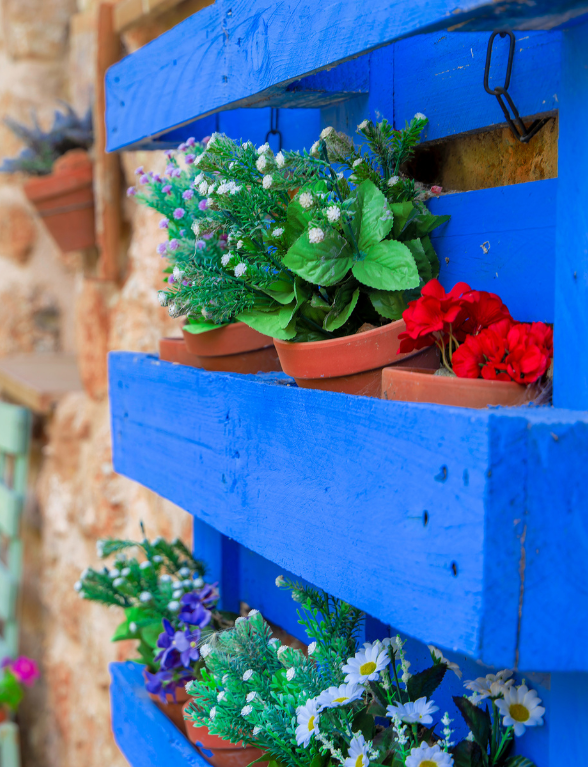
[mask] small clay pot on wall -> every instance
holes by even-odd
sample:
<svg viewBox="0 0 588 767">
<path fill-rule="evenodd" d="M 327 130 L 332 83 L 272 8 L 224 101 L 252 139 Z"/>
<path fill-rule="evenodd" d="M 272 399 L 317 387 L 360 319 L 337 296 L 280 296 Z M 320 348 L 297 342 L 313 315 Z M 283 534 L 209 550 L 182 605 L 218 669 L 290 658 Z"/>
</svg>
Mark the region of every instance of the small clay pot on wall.
<svg viewBox="0 0 588 767">
<path fill-rule="evenodd" d="M 87 152 L 81 149 L 75 149 L 65 154 L 55 162 L 51 174 L 31 179 L 25 183 L 24 190 L 27 197 L 34 206 L 52 237 L 63 252 L 83 249 L 95 245 L 94 199 L 93 184 L 93 164 Z"/>
</svg>

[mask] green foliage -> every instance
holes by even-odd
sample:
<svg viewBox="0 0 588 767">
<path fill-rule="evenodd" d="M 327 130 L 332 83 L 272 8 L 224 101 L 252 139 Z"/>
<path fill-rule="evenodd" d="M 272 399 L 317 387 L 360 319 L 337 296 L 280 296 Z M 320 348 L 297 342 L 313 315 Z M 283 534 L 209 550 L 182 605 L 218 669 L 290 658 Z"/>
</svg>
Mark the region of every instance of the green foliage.
<svg viewBox="0 0 588 767">
<path fill-rule="evenodd" d="M 473 735 L 474 739 L 484 754 L 486 753 L 489 745 L 492 728 L 492 722 L 487 708 L 483 710 L 479 708 L 472 703 L 465 697 L 454 697 L 453 699 L 456 705 Z"/>
<path fill-rule="evenodd" d="M 440 663 L 411 676 L 407 683 L 407 689 L 411 700 L 416 700 L 424 696 L 428 698 L 432 696 L 443 680 L 447 669 L 445 664 Z"/>
<path fill-rule="evenodd" d="M 8 706 L 11 710 L 16 711 L 24 695 L 22 686 L 13 673 L 9 669 L 4 669 L 0 682 L 0 706 Z"/>
</svg>

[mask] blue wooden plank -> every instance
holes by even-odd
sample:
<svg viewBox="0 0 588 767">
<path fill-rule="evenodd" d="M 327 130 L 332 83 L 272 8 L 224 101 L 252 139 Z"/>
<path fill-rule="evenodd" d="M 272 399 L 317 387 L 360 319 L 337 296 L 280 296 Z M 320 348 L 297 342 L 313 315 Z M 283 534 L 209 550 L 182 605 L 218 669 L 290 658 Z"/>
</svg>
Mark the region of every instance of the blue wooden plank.
<svg viewBox="0 0 588 767">
<path fill-rule="evenodd" d="M 588 167 L 588 150 L 584 142 L 577 140 L 577 127 L 588 114 L 588 24 L 574 27 L 564 32 L 562 58 L 561 113 L 558 160 L 560 183 L 557 206 L 557 246 L 555 290 L 555 319 L 554 342 L 556 351 L 554 373 L 554 399 L 559 406 L 577 409 L 588 408 L 588 357 L 578 351 L 585 347 L 588 327 L 588 192 L 584 181 Z"/>
<path fill-rule="evenodd" d="M 131 767 L 168 767 L 174 764 L 180 764 L 186 767 L 206 767 L 207 763 L 183 735 L 149 698 L 144 686 L 141 666 L 131 662 L 110 664 L 111 682 L 110 692 L 113 734 L 118 745 Z"/>
<path fill-rule="evenodd" d="M 549 765 L 555 767 L 562 765 L 582 764 L 586 762 L 586 728 L 585 724 L 588 719 L 588 674 L 568 674 L 560 673 L 551 675 L 551 693 L 550 720 L 549 724 L 551 736 L 549 746 Z"/>
<path fill-rule="evenodd" d="M 145 355 L 111 354 L 110 382 L 115 470 L 146 485 L 257 554 L 362 608 L 376 618 L 424 642 L 431 641 L 492 664 L 513 665 L 533 660 L 534 671 L 584 669 L 588 664 L 577 649 L 555 656 L 544 632 L 525 631 L 524 583 L 549 575 L 555 596 L 567 581 L 569 573 L 586 559 L 585 541 L 571 540 L 562 527 L 549 529 L 548 539 L 524 572 L 525 580 L 521 585 L 520 518 L 530 498 L 526 478 L 534 472 L 551 471 L 560 488 L 559 506 L 573 502 L 575 462 L 566 460 L 568 438 L 578 462 L 588 455 L 588 415 L 548 409 L 529 409 L 476 411 L 373 400 L 285 386 L 277 377 L 223 375 L 167 364 Z M 528 446 L 535 429 L 561 432 L 562 455 L 549 461 Z M 588 639 L 588 627 L 566 617 L 562 606 L 561 634 L 573 624 L 575 649 Z M 538 497 L 537 524 L 553 510 L 552 501 Z M 588 609 L 588 596 L 575 591 L 577 615 Z M 556 563 L 564 552 L 569 561 L 564 574 Z M 173 466 L 183 465 L 183 482 L 176 482 Z M 531 597 L 528 610 L 536 611 Z"/>
<path fill-rule="evenodd" d="M 538 0 L 531 5 L 513 0 L 506 0 L 498 5 L 490 0 L 467 0 L 457 6 L 454 0 L 375 0 L 368 4 L 358 0 L 317 4 L 309 0 L 290 0 L 277 5 L 269 0 L 220 0 L 206 8 L 112 67 L 106 74 L 107 106 L 107 145 L 109 150 L 120 149 L 223 108 L 270 104 L 268 99 L 295 81 L 409 35 L 438 29 L 491 30 L 500 24 L 522 29 L 535 25 L 542 28 L 550 28 L 568 17 L 588 10 L 588 0 Z"/>
<path fill-rule="evenodd" d="M 433 233 L 432 240 L 441 262 L 440 280 L 447 290 L 460 280 L 468 282 L 473 288 L 498 293 L 509 308 L 514 318 L 523 321 L 537 321 L 554 322 L 555 208 L 558 180 L 553 179 L 444 196 L 430 201 L 429 208 L 436 214 L 451 214 L 452 220 Z"/>
</svg>

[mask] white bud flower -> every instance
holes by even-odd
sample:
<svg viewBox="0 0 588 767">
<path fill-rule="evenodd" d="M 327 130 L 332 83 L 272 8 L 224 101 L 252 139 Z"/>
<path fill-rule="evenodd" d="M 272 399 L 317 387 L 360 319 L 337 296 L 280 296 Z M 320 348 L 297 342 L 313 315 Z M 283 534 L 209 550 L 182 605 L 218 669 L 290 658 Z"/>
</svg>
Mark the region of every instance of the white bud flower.
<svg viewBox="0 0 588 767">
<path fill-rule="evenodd" d="M 279 588 L 283 585 L 285 581 L 283 575 L 279 575 L 275 580 L 275 585 Z"/>
<path fill-rule="evenodd" d="M 163 562 L 163 557 L 159 555 L 156 555 L 152 557 L 152 561 L 157 564 L 159 564 Z"/>
<path fill-rule="evenodd" d="M 172 596 L 174 600 L 180 600 L 183 595 L 183 591 L 179 590 L 173 592 Z"/>
<path fill-rule="evenodd" d="M 414 115 L 414 119 L 419 120 L 427 120 L 427 117 L 422 113 L 418 112 Z"/>
<path fill-rule="evenodd" d="M 259 735 L 262 730 L 262 728 L 258 725 L 256 725 L 253 729 L 252 733 L 255 738 L 258 734 Z"/>
<path fill-rule="evenodd" d="M 243 240 L 239 240 L 237 243 L 237 249 L 242 249 L 244 245 Z"/>
<path fill-rule="evenodd" d="M 187 578 L 191 575 L 191 570 L 187 567 L 183 566 L 178 572 L 178 573 L 181 578 Z"/>
<path fill-rule="evenodd" d="M 358 167 L 361 163 L 362 165 L 363 160 L 362 158 L 359 158 L 355 160 L 352 165 L 353 168 Z"/>
<path fill-rule="evenodd" d="M 205 178 L 203 173 L 201 171 L 195 178 L 193 182 L 193 186 L 198 186 L 204 179 Z"/>
<path fill-rule="evenodd" d="M 281 151 L 276 155 L 275 159 L 277 164 L 279 168 L 283 168 L 285 165 L 285 158 L 282 151 Z"/>
<path fill-rule="evenodd" d="M 259 614 L 259 612 L 257 609 L 253 609 L 249 611 L 248 616 L 249 617 L 254 617 L 254 616 Z"/>
<path fill-rule="evenodd" d="M 317 644 L 316 642 L 312 642 L 312 643 L 308 645 L 308 651 L 307 649 L 308 655 L 309 656 L 311 656 L 316 650 Z"/>
<path fill-rule="evenodd" d="M 170 583 L 174 580 L 173 579 L 171 575 L 167 573 L 163 574 L 159 576 L 159 581 L 162 583 Z"/>
<path fill-rule="evenodd" d="M 191 227 L 194 234 L 197 236 L 200 234 L 200 225 L 196 220 L 194 223 L 193 221 L 192 227 Z"/>
<path fill-rule="evenodd" d="M 252 691 L 247 694 L 246 699 L 247 703 L 251 703 L 256 697 L 258 692 Z"/>
<path fill-rule="evenodd" d="M 226 696 L 226 692 L 224 691 L 222 691 L 218 693 L 217 698 L 217 702 L 222 702 L 222 701 Z"/>
<path fill-rule="evenodd" d="M 284 231 L 284 228 L 282 227 L 278 227 L 273 230 L 272 235 L 274 237 L 281 237 Z"/>
<path fill-rule="evenodd" d="M 302 208 L 309 209 L 313 204 L 313 197 L 311 193 L 307 192 L 303 192 L 299 197 L 299 202 Z"/>
<path fill-rule="evenodd" d="M 256 162 L 256 165 L 257 169 L 262 173 L 268 164 L 268 161 L 265 155 L 263 153 L 262 156 L 261 154 Z"/>
<path fill-rule="evenodd" d="M 320 141 L 316 141 L 312 146 L 310 151 L 310 155 L 315 157 L 318 156 L 318 152 L 320 144 Z"/>
<path fill-rule="evenodd" d="M 139 566 L 141 570 L 144 570 L 150 567 L 151 567 L 151 562 L 148 560 L 144 560 Z"/>
<path fill-rule="evenodd" d="M 269 640 L 268 644 L 271 646 L 276 646 L 280 644 L 280 640 L 277 638 L 273 638 Z"/>
<path fill-rule="evenodd" d="M 318 244 L 324 240 L 324 234 L 323 230 L 317 227 L 315 227 L 310 229 L 308 235 L 310 244 Z"/>
<path fill-rule="evenodd" d="M 212 651 L 212 647 L 208 644 L 204 644 L 200 649 L 200 655 L 204 658 L 208 657 Z"/>
<path fill-rule="evenodd" d="M 332 205 L 327 208 L 326 212 L 327 218 L 330 223 L 334 223 L 338 221 L 341 217 L 341 211 L 336 205 Z"/>
<path fill-rule="evenodd" d="M 364 130 L 368 127 L 369 123 L 369 120 L 365 119 L 367 120 L 362 121 L 358 126 L 358 130 Z"/>
<path fill-rule="evenodd" d="M 393 176 L 388 180 L 387 185 L 388 187 L 392 187 L 396 185 L 399 181 L 399 176 Z"/>
<path fill-rule="evenodd" d="M 165 292 L 163 291 L 159 291 L 158 294 L 158 299 L 161 306 L 164 307 L 167 305 L 167 296 Z"/>
<path fill-rule="evenodd" d="M 247 271 L 247 264 L 243 263 L 238 263 L 234 270 L 234 272 L 235 276 L 239 278 L 243 276 Z"/>
<path fill-rule="evenodd" d="M 81 590 L 83 586 L 82 582 L 81 581 L 77 581 L 74 585 L 74 590 L 79 593 Z"/>
<path fill-rule="evenodd" d="M 175 612 L 179 611 L 180 607 L 180 602 L 175 600 L 168 603 L 168 608 L 171 612 Z"/>
<path fill-rule="evenodd" d="M 195 588 L 201 588 L 204 584 L 204 580 L 200 577 L 198 577 L 193 581 Z"/>
<path fill-rule="evenodd" d="M 242 708 L 240 714 L 244 717 L 248 716 L 253 710 L 252 706 L 248 705 L 247 705 Z"/>
<path fill-rule="evenodd" d="M 231 259 L 231 254 L 227 253 L 221 257 L 221 263 L 223 267 L 227 267 L 228 266 Z"/>
<path fill-rule="evenodd" d="M 141 602 L 145 603 L 151 601 L 152 597 L 152 596 L 149 592 L 145 591 L 140 594 L 139 598 Z"/>
<path fill-rule="evenodd" d="M 272 186 L 273 182 L 273 178 L 271 174 L 269 174 L 264 176 L 262 183 L 264 189 L 268 189 Z"/>
<path fill-rule="evenodd" d="M 253 670 L 249 669 L 245 671 L 242 677 L 243 681 L 247 682 L 253 675 Z"/>
<path fill-rule="evenodd" d="M 113 585 L 116 589 L 117 588 L 125 583 L 124 578 L 118 577 L 113 581 Z"/>
<path fill-rule="evenodd" d="M 292 681 L 295 675 L 296 671 L 295 667 L 290 667 L 292 668 L 289 668 L 286 674 L 286 677 L 288 681 Z"/>
<path fill-rule="evenodd" d="M 118 569 L 114 568 L 110 571 L 109 576 L 111 579 L 115 579 L 119 577 L 120 573 L 120 572 Z"/>
<path fill-rule="evenodd" d="M 203 181 L 199 184 L 198 188 L 198 192 L 202 197 L 206 196 L 209 190 L 209 186 L 207 182 Z"/>
<path fill-rule="evenodd" d="M 217 712 L 216 709 L 216 707 L 212 707 L 209 713 L 209 716 L 210 720 L 214 720 L 215 717 Z"/>
<path fill-rule="evenodd" d="M 261 155 L 271 150 L 270 149 L 269 143 L 264 143 L 264 144 L 260 146 L 257 150 L 258 155 Z"/>
<path fill-rule="evenodd" d="M 277 654 L 279 658 L 286 650 L 288 648 L 285 646 L 281 646 L 277 651 Z"/>
</svg>

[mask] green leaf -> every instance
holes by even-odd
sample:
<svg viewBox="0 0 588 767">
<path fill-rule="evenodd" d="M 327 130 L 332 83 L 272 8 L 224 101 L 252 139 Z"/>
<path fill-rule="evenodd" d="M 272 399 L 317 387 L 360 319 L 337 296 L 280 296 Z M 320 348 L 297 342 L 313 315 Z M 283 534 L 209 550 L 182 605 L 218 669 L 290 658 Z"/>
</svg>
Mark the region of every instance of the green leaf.
<svg viewBox="0 0 588 767">
<path fill-rule="evenodd" d="M 419 285 L 419 276 L 415 261 L 409 249 L 402 243 L 395 241 L 384 241 L 370 248 L 365 255 L 365 259 L 354 263 L 352 269 L 353 275 L 364 284 L 377 289 L 392 290 L 405 290 Z"/>
<path fill-rule="evenodd" d="M 264 292 L 279 303 L 284 305 L 289 303 L 295 298 L 294 284 L 285 280 L 279 280 L 272 284 L 271 289 L 265 289 Z"/>
<path fill-rule="evenodd" d="M 306 302 L 301 306 L 300 313 L 302 316 L 306 317 L 320 327 L 322 326 L 326 314 L 329 310 L 317 306 L 313 306 L 311 302 Z"/>
<path fill-rule="evenodd" d="M 452 752 L 454 763 L 454 767 L 482 767 L 483 763 L 482 753 L 478 744 L 464 739 L 463 741 L 459 742 Z"/>
<path fill-rule="evenodd" d="M 376 290 L 369 293 L 370 300 L 376 311 L 382 316 L 394 321 L 395 320 L 401 319 L 403 312 L 407 309 L 407 305 L 404 299 L 402 291 L 392 291 Z"/>
<path fill-rule="evenodd" d="M 0 681 L 0 705 L 7 705 L 15 712 L 23 696 L 23 689 L 12 672 L 6 669 L 2 678 Z"/>
<path fill-rule="evenodd" d="M 446 672 L 447 668 L 444 664 L 436 664 L 421 672 L 411 676 L 407 683 L 407 688 L 411 701 L 415 701 L 422 697 L 431 697 L 434 692 L 441 683 Z"/>
<path fill-rule="evenodd" d="M 360 293 L 359 287 L 352 292 L 350 302 L 343 306 L 344 298 L 348 293 L 348 291 L 343 292 L 341 287 L 335 296 L 335 299 L 332 310 L 324 317 L 323 328 L 328 331 L 333 332 L 345 324 L 351 315 L 357 304 Z M 338 296 L 341 291 L 342 299 L 338 301 Z"/>
<path fill-rule="evenodd" d="M 366 740 L 371 740 L 373 737 L 375 729 L 374 717 L 367 713 L 366 709 L 362 709 L 353 717 L 352 730 L 354 732 L 361 731 Z"/>
<path fill-rule="evenodd" d="M 425 208 L 421 210 L 414 208 L 400 234 L 398 238 L 403 241 L 421 238 L 427 235 L 436 228 L 442 224 L 450 220 L 451 216 L 447 215 L 443 216 L 436 216 L 431 213 Z"/>
<path fill-rule="evenodd" d="M 307 228 L 311 218 L 311 214 L 302 208 L 297 198 L 289 203 L 286 216 L 285 239 L 289 248 L 301 235 Z"/>
<path fill-rule="evenodd" d="M 476 742 L 480 747 L 484 753 L 487 753 L 488 745 L 491 729 L 491 720 L 487 709 L 483 710 L 475 706 L 465 697 L 460 697 L 454 696 L 453 699 L 462 716 L 473 735 Z"/>
<path fill-rule="evenodd" d="M 432 279 L 432 270 L 430 262 L 420 239 L 406 241 L 405 244 L 410 250 L 416 263 L 419 275 L 425 283 Z"/>
<path fill-rule="evenodd" d="M 439 260 L 431 242 L 430 237 L 427 235 L 420 240 L 431 267 L 432 279 L 436 279 L 439 275 L 440 267 Z"/>
<path fill-rule="evenodd" d="M 188 323 L 183 326 L 183 329 L 187 332 L 193 334 L 198 334 L 210 331 L 225 326 L 225 324 L 218 325 L 204 320 L 200 321 L 194 319 L 196 318 L 188 318 Z"/>
<path fill-rule="evenodd" d="M 521 756 L 511 756 L 504 762 L 504 767 L 536 767 L 535 763 L 525 757 Z"/>
<path fill-rule="evenodd" d="M 346 240 L 333 230 L 328 230 L 320 243 L 310 243 L 307 230 L 302 234 L 289 250 L 283 260 L 284 265 L 303 278 L 316 285 L 331 286 L 343 280 L 352 264 L 352 251 Z"/>
<path fill-rule="evenodd" d="M 236 319 L 243 322 L 259 332 L 265 335 L 282 340 L 290 340 L 296 335 L 295 324 L 295 320 L 290 322 L 285 328 L 283 324 L 284 318 L 284 310 L 288 307 L 280 307 L 282 308 L 268 312 L 263 312 L 253 309 L 247 310 L 237 315 Z"/>
<path fill-rule="evenodd" d="M 356 188 L 355 200 L 350 209 L 355 213 L 352 222 L 352 227 L 357 240 L 360 251 L 364 251 L 383 240 L 393 227 L 393 215 L 385 197 L 372 181 L 366 179 Z"/>
<path fill-rule="evenodd" d="M 159 624 L 154 623 L 147 626 L 141 629 L 141 636 L 144 641 L 147 645 L 153 649 L 157 648 L 157 641 L 161 633 L 163 633 L 163 626 L 161 622 L 157 623 Z"/>
<path fill-rule="evenodd" d="M 390 205 L 394 217 L 393 228 L 393 237 L 397 240 L 407 220 L 414 208 L 413 202 L 406 202 L 394 203 Z"/>
</svg>

